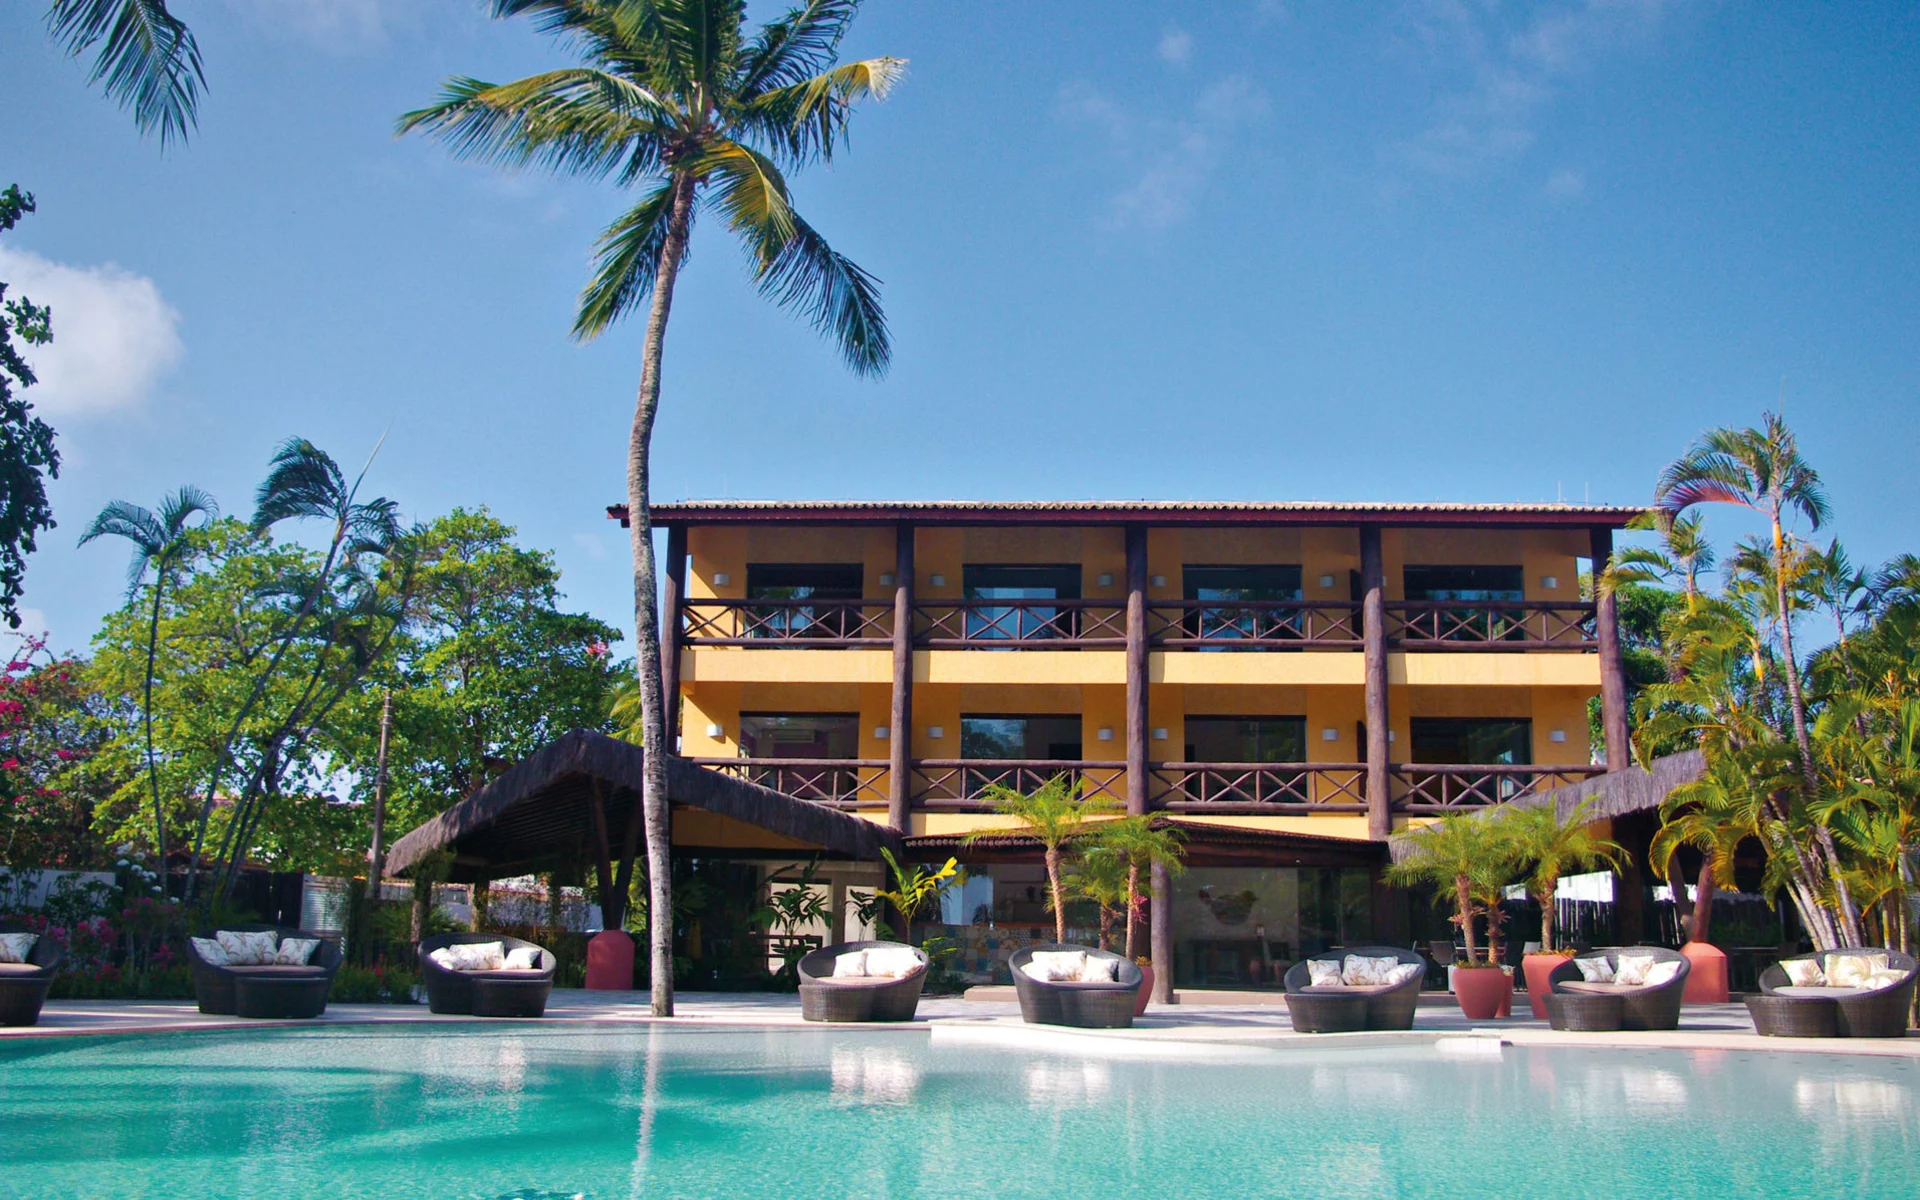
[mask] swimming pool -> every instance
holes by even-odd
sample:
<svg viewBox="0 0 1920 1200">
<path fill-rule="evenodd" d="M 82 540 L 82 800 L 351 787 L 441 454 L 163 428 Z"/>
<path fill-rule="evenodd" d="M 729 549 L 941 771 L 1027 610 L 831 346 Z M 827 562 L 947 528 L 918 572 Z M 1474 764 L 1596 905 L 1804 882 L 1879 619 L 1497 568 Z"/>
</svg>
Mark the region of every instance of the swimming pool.
<svg viewBox="0 0 1920 1200">
<path fill-rule="evenodd" d="M 917 1031 L 721 1031 L 490 1025 L 335 1027 L 142 1037 L 29 1039 L 0 1043 L 0 1194 L 12 1196 L 504 1197 L 753 1196 L 1340 1196 L 1913 1196 L 1920 1173 L 1920 1062 L 1789 1053 L 1512 1048 L 1464 1055 L 1425 1045 L 1354 1049 L 1217 1047 L 1210 1058 L 1089 1056 L 946 1042 Z"/>
</svg>

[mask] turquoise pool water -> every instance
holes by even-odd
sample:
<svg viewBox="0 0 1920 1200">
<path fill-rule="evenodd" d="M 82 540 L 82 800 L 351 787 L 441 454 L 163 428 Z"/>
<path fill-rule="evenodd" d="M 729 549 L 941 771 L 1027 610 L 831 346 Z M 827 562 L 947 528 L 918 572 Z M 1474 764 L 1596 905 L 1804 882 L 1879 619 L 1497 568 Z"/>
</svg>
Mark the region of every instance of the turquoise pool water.
<svg viewBox="0 0 1920 1200">
<path fill-rule="evenodd" d="M 788 1197 L 1458 1196 L 1912 1196 L 1920 1191 L 1920 1065 L 1908 1060 L 1773 1053 L 1517 1049 L 1467 1056 L 1426 1046 L 1356 1050 L 1225 1049 L 1206 1060 L 1061 1055 L 945 1041 L 914 1032 L 620 1030 L 487 1024 L 0 1041 L 0 1195 L 102 1197 Z"/>
</svg>

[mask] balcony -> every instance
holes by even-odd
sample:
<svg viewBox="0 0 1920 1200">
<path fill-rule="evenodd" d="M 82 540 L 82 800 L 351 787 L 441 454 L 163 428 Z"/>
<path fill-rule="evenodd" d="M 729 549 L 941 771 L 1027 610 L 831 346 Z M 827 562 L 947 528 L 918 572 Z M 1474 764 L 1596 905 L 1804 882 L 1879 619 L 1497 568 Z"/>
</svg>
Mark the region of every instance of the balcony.
<svg viewBox="0 0 1920 1200">
<path fill-rule="evenodd" d="M 693 763 L 797 798 L 833 808 L 887 807 L 889 766 L 888 760 L 712 757 L 688 759 Z"/>
<path fill-rule="evenodd" d="M 1151 765 L 1154 806 L 1167 811 L 1228 814 L 1362 813 L 1366 811 L 1366 766 L 1362 763 L 1212 763 L 1166 762 Z"/>
<path fill-rule="evenodd" d="M 1390 767 L 1393 809 L 1415 815 L 1443 815 L 1461 810 L 1505 803 L 1606 772 L 1604 765 L 1459 765 L 1397 764 Z"/>
<path fill-rule="evenodd" d="M 1111 761 L 1071 760 L 1041 760 L 925 759 L 913 763 L 913 787 L 915 807 L 936 810 L 981 811 L 992 807 L 985 795 L 990 787 L 998 786 L 1029 793 L 1062 774 L 1080 782 L 1083 797 L 1098 797 L 1123 806 L 1126 798 L 1125 764 Z"/>
<path fill-rule="evenodd" d="M 1180 600 L 1155 604 L 1148 611 L 1148 641 L 1158 649 L 1227 651 L 1359 650 L 1363 647 L 1362 604 L 1354 602 Z M 1385 604 L 1386 638 L 1392 648 L 1411 651 L 1593 651 L 1598 647 L 1594 604 L 1547 601 L 1390 601 Z M 1126 608 L 1123 600 L 1047 599 L 942 600 L 915 605 L 913 645 L 929 649 L 1117 649 L 1126 646 Z M 681 641 L 687 646 L 840 649 L 890 647 L 895 616 L 891 599 L 868 599 L 684 600 Z"/>
</svg>

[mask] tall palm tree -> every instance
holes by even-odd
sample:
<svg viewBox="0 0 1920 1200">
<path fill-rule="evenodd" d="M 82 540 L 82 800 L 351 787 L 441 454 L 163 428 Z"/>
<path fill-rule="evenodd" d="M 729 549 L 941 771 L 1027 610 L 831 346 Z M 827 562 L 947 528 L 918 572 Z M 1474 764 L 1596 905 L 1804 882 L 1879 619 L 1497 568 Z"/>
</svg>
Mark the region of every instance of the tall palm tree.
<svg viewBox="0 0 1920 1200">
<path fill-rule="evenodd" d="M 1656 506 L 1675 517 L 1699 503 L 1729 503 L 1761 513 L 1770 521 L 1773 579 L 1782 647 L 1782 664 L 1788 688 L 1794 740 L 1801 759 L 1801 773 L 1810 800 L 1818 788 L 1805 693 L 1794 647 L 1789 583 L 1794 571 L 1788 540 L 1788 525 L 1797 514 L 1817 531 L 1831 514 L 1818 472 L 1800 454 L 1794 434 L 1778 413 L 1768 413 L 1761 429 L 1716 428 L 1705 433 L 1662 473 L 1656 488 Z M 1857 910 L 1836 868 L 1834 878 L 1842 934 L 1858 945 L 1861 933 Z M 1830 866 L 1838 867 L 1838 853 L 1830 831 L 1823 826 L 1816 833 Z"/>
<path fill-rule="evenodd" d="M 401 117 L 399 131 L 420 130 L 444 139 L 458 155 L 516 167 L 530 164 L 643 189 L 639 201 L 604 231 L 597 245 L 597 270 L 579 300 L 573 336 L 588 341 L 643 305 L 647 314 L 639 386 L 629 435 L 627 481 L 637 648 L 645 747 L 644 810 L 653 911 L 671 912 L 668 815 L 663 755 L 673 751 L 664 720 L 649 492 L 651 436 L 660 395 L 662 350 L 678 272 L 686 259 L 693 220 L 702 203 L 740 238 L 761 294 L 801 313 L 837 344 L 851 369 L 866 377 L 885 373 L 891 348 L 874 278 L 834 249 L 793 209 L 784 172 L 826 160 L 845 142 L 853 105 L 864 97 L 882 98 L 904 72 L 905 60 L 884 57 L 837 65 L 838 46 L 861 5 L 859 0 L 809 0 L 754 32 L 745 28 L 745 0 L 493 0 L 495 17 L 530 16 L 541 32 L 557 36 L 578 51 L 582 64 L 499 85 L 468 78 L 449 79 L 437 104 Z M 672 1015 L 671 925 L 649 921 L 653 1013 Z"/>
<path fill-rule="evenodd" d="M 1166 866 L 1174 875 L 1184 871 L 1184 844 L 1180 834 L 1174 829 L 1163 825 L 1156 827 L 1148 815 L 1131 815 L 1103 823 L 1097 831 L 1100 848 L 1126 862 L 1125 897 L 1125 953 L 1128 958 L 1133 958 L 1142 894 L 1140 887 L 1141 873 L 1157 864 Z"/>
<path fill-rule="evenodd" d="M 154 813 L 156 848 L 164 878 L 168 849 L 164 808 L 160 791 L 154 746 L 152 696 L 163 593 L 173 571 L 192 553 L 190 519 L 199 514 L 202 525 L 218 516 L 218 506 L 211 496 L 196 487 L 187 486 L 164 498 L 157 512 L 123 501 L 110 502 L 95 518 L 79 540 L 80 546 L 105 535 L 124 538 L 135 548 L 129 570 L 129 599 L 135 596 L 151 571 L 154 580 L 143 688 L 143 716 L 146 760 Z"/>
<path fill-rule="evenodd" d="M 89 83 L 104 83 L 104 92 L 124 108 L 130 108 L 141 134 L 157 131 L 163 148 L 171 138 L 183 140 L 196 122 L 199 92 L 206 84 L 198 47 L 189 28 L 169 12 L 166 0 L 54 0 L 45 16 L 51 37 L 75 59 L 97 47 Z"/>
<path fill-rule="evenodd" d="M 1063 845 L 1086 833 L 1094 818 L 1112 811 L 1116 804 L 1104 798 L 1082 796 L 1080 782 L 1063 774 L 1054 776 L 1029 794 L 1001 785 L 990 785 L 981 793 L 997 813 L 1014 818 L 1018 823 L 1013 831 L 1041 842 L 1056 926 L 1056 943 L 1066 942 L 1064 895 L 1061 871 Z M 981 829 L 967 835 L 962 842 L 970 844 L 984 838 L 1003 835 L 1007 830 Z"/>
<path fill-rule="evenodd" d="M 1542 906 L 1542 949 L 1554 950 L 1557 882 L 1565 875 L 1603 863 L 1618 866 L 1625 852 L 1619 844 L 1592 830 L 1591 801 L 1586 801 L 1562 820 L 1552 804 L 1523 808 L 1508 807 L 1493 819 L 1504 824 L 1519 858 L 1533 865 L 1527 880 L 1528 890 Z"/>
</svg>

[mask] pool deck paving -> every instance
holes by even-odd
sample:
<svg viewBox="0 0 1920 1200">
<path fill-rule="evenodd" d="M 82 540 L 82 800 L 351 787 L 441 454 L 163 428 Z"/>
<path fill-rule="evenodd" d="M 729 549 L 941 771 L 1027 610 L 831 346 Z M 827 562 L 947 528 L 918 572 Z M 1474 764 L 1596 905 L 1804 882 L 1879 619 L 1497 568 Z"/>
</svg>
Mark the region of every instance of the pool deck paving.
<svg viewBox="0 0 1920 1200">
<path fill-rule="evenodd" d="M 674 1018 L 653 1019 L 645 992 L 554 991 L 543 1024 L 654 1025 L 694 1028 L 796 1028 L 925 1033 L 941 1044 L 989 1044 L 1041 1052 L 1136 1056 L 1229 1056 L 1244 1046 L 1273 1049 L 1357 1047 L 1434 1043 L 1451 1053 L 1486 1053 L 1501 1045 L 1779 1052 L 1805 1051 L 1920 1058 L 1920 1035 L 1899 1039 L 1811 1039 L 1758 1037 L 1743 1003 L 1688 1005 L 1676 1031 L 1599 1033 L 1554 1031 L 1527 1012 L 1524 996 L 1517 997 L 1513 1017 L 1489 1022 L 1468 1021 L 1443 993 L 1423 997 L 1412 1032 L 1295 1033 L 1285 1007 L 1266 998 L 1243 1004 L 1225 1003 L 1154 1005 L 1128 1030 L 1084 1030 L 1024 1024 L 1015 1003 L 987 994 L 987 998 L 924 997 L 914 1022 L 894 1025 L 826 1026 L 803 1023 L 796 995 L 681 993 Z M 191 1001 L 55 1001 L 47 1003 L 37 1027 L 0 1028 L 0 1038 L 149 1034 L 322 1025 L 514 1024 L 518 1022 L 430 1014 L 424 1006 L 333 1004 L 314 1021 L 262 1021 L 200 1014 Z"/>
</svg>

